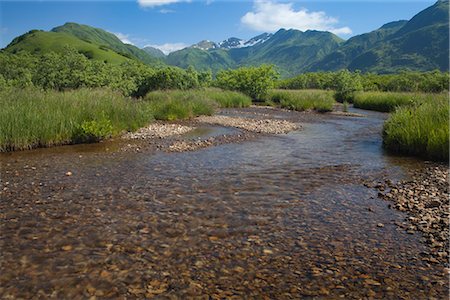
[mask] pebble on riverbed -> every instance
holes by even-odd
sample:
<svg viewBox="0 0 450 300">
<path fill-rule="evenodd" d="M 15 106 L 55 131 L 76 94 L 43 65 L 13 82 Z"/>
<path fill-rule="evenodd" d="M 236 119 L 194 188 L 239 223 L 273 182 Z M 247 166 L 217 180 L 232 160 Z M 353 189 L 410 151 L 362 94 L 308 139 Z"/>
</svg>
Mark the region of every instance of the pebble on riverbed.
<svg viewBox="0 0 450 300">
<path fill-rule="evenodd" d="M 298 124 L 285 120 L 265 119 L 255 119 L 235 117 L 223 116 L 202 116 L 195 119 L 198 121 L 204 123 L 217 125 L 234 127 L 244 129 L 248 131 L 259 133 L 276 134 L 281 134 L 289 132 L 301 128 Z"/>
<path fill-rule="evenodd" d="M 378 184 L 373 186 L 379 190 L 379 197 L 394 202 L 393 207 L 408 214 L 409 225 L 404 226 L 406 231 L 411 234 L 415 231 L 422 232 L 430 249 L 430 253 L 424 253 L 425 259 L 431 262 L 441 262 L 448 266 L 449 250 L 448 238 L 449 236 L 450 215 L 448 173 L 448 167 L 440 165 L 439 166 L 429 167 L 422 171 L 413 174 L 412 179 L 399 182 L 397 184 L 387 181 L 383 184 Z"/>
<path fill-rule="evenodd" d="M 139 139 L 160 138 L 164 138 L 175 135 L 181 135 L 186 133 L 194 129 L 194 127 L 187 126 L 178 124 L 173 124 L 153 123 L 146 127 L 140 129 L 134 133 L 129 132 L 123 136 L 126 139 Z"/>
</svg>

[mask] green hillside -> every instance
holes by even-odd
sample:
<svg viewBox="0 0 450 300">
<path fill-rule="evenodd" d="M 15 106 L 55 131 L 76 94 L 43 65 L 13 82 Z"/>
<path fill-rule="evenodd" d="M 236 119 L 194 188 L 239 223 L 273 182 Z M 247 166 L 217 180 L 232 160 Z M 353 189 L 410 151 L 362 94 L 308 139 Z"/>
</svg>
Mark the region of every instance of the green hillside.
<svg viewBox="0 0 450 300">
<path fill-rule="evenodd" d="M 181 50 L 170 53 L 165 60 L 168 64 L 180 67 L 185 68 L 192 66 L 198 70 L 203 71 L 212 70 L 210 71 L 216 72 L 220 70 L 229 68 L 233 68 L 237 66 L 236 62 L 232 60 L 227 50 L 220 49 L 207 51 L 196 48 L 186 48 Z"/>
<path fill-rule="evenodd" d="M 316 31 L 309 30 L 305 32 L 291 29 L 289 30 L 281 29 L 265 42 L 252 47 L 232 49 L 230 51 L 231 57 L 235 59 L 238 64 L 245 65 L 275 64 L 284 76 L 291 76 L 303 71 L 307 68 L 308 65 L 324 57 L 339 47 L 343 40 L 330 32 Z"/>
<path fill-rule="evenodd" d="M 98 45 L 102 45 L 111 49 L 114 51 L 129 57 L 136 58 L 145 63 L 150 65 L 161 64 L 160 60 L 141 49 L 133 45 L 123 43 L 117 36 L 102 29 L 91 27 L 91 26 L 68 22 L 61 26 L 53 28 L 51 31 L 69 34 L 74 36 L 84 41 L 90 42 Z"/>
<path fill-rule="evenodd" d="M 407 21 L 403 20 L 389 23 L 384 25 L 378 29 L 371 32 L 355 36 L 351 38 L 344 43 L 336 50 L 322 59 L 309 66 L 307 70 L 314 71 L 334 71 L 347 68 L 354 59 L 367 51 L 377 43 L 384 40 L 387 37 L 395 33 L 407 23 Z"/>
<path fill-rule="evenodd" d="M 166 56 L 161 50 L 153 47 L 147 46 L 141 49 L 146 52 L 148 54 L 156 58 L 165 58 Z"/>
<path fill-rule="evenodd" d="M 303 70 L 310 63 L 324 57 L 338 47 L 344 40 L 329 32 L 289 30 L 281 29 L 265 42 L 254 46 L 239 48 L 202 50 L 195 47 L 186 48 L 169 54 L 166 59 L 166 63 L 184 68 L 190 65 L 200 70 L 205 70 L 210 69 L 214 72 L 222 69 L 233 68 L 239 66 L 267 64 L 275 64 L 284 76 L 294 75 Z"/>
<path fill-rule="evenodd" d="M 129 60 L 130 59 L 109 49 L 90 42 L 84 41 L 66 33 L 48 32 L 36 30 L 33 30 L 14 39 L 4 50 L 5 51 L 11 53 L 17 53 L 23 51 L 29 52 L 35 54 L 42 54 L 53 51 L 59 53 L 64 53 L 66 45 L 74 48 L 87 57 L 91 59 L 105 61 L 111 63 L 118 64 Z"/>
</svg>

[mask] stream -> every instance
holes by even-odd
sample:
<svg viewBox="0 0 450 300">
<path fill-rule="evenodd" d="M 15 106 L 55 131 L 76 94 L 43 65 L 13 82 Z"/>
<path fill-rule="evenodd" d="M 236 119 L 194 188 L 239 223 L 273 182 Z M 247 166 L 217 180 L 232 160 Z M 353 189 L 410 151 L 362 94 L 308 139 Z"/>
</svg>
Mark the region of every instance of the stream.
<svg viewBox="0 0 450 300">
<path fill-rule="evenodd" d="M 389 208 L 389 203 L 377 197 L 377 191 L 364 186 L 365 181 L 402 180 L 410 171 L 424 166 L 420 160 L 385 153 L 382 148 L 381 131 L 386 114 L 352 109 L 351 112 L 362 113 L 365 117 L 317 115 L 301 123 L 303 129 L 282 135 L 264 135 L 245 142 L 225 144 L 190 152 L 168 153 L 161 151 L 133 153 L 120 152 L 118 142 L 48 148 L 0 155 L 1 168 L 0 233 L 0 298 L 45 298 L 64 299 L 113 298 L 126 299 L 159 297 L 164 298 L 182 298 L 208 295 L 212 298 L 280 298 L 327 299 L 331 298 L 448 299 L 448 282 L 442 266 L 424 261 L 422 255 L 426 248 L 419 233 L 409 234 L 395 224 L 405 222 L 406 214 Z M 228 133 L 236 130 L 210 126 L 186 135 L 186 139 Z M 240 115 L 241 110 L 230 110 L 227 114 Z M 281 112 L 274 110 L 273 117 L 283 117 Z"/>
</svg>

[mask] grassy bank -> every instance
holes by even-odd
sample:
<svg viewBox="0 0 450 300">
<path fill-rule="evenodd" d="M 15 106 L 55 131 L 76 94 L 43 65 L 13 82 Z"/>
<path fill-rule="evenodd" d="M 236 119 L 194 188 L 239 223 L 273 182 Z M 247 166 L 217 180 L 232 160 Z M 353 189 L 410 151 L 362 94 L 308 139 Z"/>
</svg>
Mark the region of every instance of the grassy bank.
<svg viewBox="0 0 450 300">
<path fill-rule="evenodd" d="M 400 107 L 414 104 L 415 103 L 421 103 L 433 101 L 437 99 L 447 99 L 447 94 L 436 94 L 414 93 L 406 93 L 384 92 L 360 92 L 355 94 L 354 101 L 354 107 L 363 109 L 379 111 L 384 112 L 392 112 L 398 107 Z"/>
<path fill-rule="evenodd" d="M 383 137 L 384 146 L 391 151 L 420 156 L 428 159 L 444 161 L 449 161 L 449 107 L 448 98 L 441 96 L 437 96 L 431 101 L 426 101 L 409 106 L 401 107 L 396 110 L 384 124 Z"/>
<path fill-rule="evenodd" d="M 217 107 L 221 107 L 225 108 L 234 107 L 247 107 L 251 105 L 251 98 L 239 92 L 225 91 L 218 89 L 207 89 L 203 90 L 187 90 L 183 91 L 179 90 L 154 91 L 149 93 L 143 98 L 144 102 L 148 103 L 150 108 L 154 114 L 156 120 L 167 120 L 171 121 L 175 120 L 191 118 L 202 115 L 212 115 Z"/>
<path fill-rule="evenodd" d="M 125 130 L 134 130 L 144 125 L 152 119 L 152 113 L 148 110 L 144 109 L 137 103 L 125 98 L 120 94 L 107 90 L 100 90 L 82 89 L 74 91 L 64 92 L 48 91 L 44 92 L 36 89 L 14 89 L 0 91 L 0 104 L 2 108 L 0 112 L 0 152 L 19 150 L 80 142 L 90 142 L 116 135 Z"/>
<path fill-rule="evenodd" d="M 186 119 L 201 115 L 212 115 L 217 107 L 238 107 L 249 106 L 251 102 L 250 98 L 240 93 L 223 91 L 216 89 L 181 91 L 156 91 L 148 93 L 141 101 L 124 97 L 120 94 L 107 89 L 82 89 L 64 92 L 50 91 L 43 91 L 36 89 L 7 89 L 0 92 L 0 151 L 3 152 L 76 143 L 93 142 L 119 135 L 125 131 L 133 131 L 150 123 L 153 119 L 164 120 L 173 120 Z"/>
<path fill-rule="evenodd" d="M 315 110 L 321 112 L 333 111 L 332 110 L 335 102 L 333 96 L 333 92 L 329 91 L 319 90 L 271 90 L 267 97 L 267 101 L 288 109 L 299 111 L 311 110 Z"/>
</svg>

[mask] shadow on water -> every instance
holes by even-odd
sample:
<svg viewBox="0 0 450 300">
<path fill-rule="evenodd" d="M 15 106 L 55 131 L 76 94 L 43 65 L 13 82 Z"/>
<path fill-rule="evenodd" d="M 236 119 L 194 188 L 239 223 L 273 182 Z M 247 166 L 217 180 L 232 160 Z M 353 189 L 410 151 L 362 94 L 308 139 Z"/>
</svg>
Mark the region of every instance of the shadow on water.
<svg viewBox="0 0 450 300">
<path fill-rule="evenodd" d="M 380 133 L 386 114 L 354 110 L 367 116 L 361 118 L 322 116 L 320 121 L 304 123 L 302 130 L 279 136 L 267 136 L 240 144 L 227 144 L 198 151 L 181 153 L 113 153 L 116 143 L 63 147 L 2 156 L 2 182 L 8 181 L 8 189 L 2 197 L 2 273 L 0 280 L 4 295 L 34 296 L 54 294 L 62 298 L 75 295 L 92 296 L 99 292 L 106 297 L 125 295 L 148 297 L 158 295 L 195 296 L 206 294 L 224 297 L 265 295 L 277 298 L 282 297 L 413 298 L 446 297 L 446 281 L 440 266 L 431 266 L 421 260 L 421 252 L 426 251 L 418 235 L 409 235 L 397 228 L 394 222 L 403 222 L 405 215 L 388 208 L 388 203 L 377 198 L 376 192 L 363 186 L 363 180 L 402 179 L 409 171 L 424 164 L 411 158 L 389 156 L 382 149 Z M 186 135 L 187 139 L 227 134 L 235 130 L 217 127 L 205 127 Z M 69 169 L 73 176 L 63 176 Z M 88 283 L 93 289 L 86 290 Z"/>
</svg>

